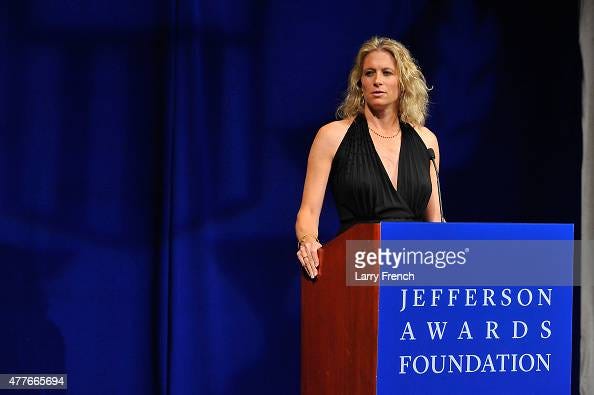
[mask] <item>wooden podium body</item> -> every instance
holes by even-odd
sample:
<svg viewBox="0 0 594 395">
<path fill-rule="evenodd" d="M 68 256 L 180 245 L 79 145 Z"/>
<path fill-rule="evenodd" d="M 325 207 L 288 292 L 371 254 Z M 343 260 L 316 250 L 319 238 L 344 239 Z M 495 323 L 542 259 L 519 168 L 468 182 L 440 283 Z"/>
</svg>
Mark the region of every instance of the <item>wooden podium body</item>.
<svg viewBox="0 0 594 395">
<path fill-rule="evenodd" d="M 400 312 L 393 299 L 397 298 L 402 287 L 364 286 L 347 286 L 347 242 L 353 240 L 373 240 L 379 247 L 384 237 L 417 240 L 525 240 L 573 240 L 573 225 L 548 224 L 478 224 L 373 223 L 355 225 L 319 249 L 320 265 L 318 278 L 313 281 L 304 276 L 301 281 L 301 395 L 334 394 L 477 394 L 526 394 L 530 393 L 570 394 L 571 381 L 571 332 L 572 284 L 552 284 L 548 289 L 554 296 L 552 306 L 538 306 L 530 295 L 531 306 L 486 306 L 484 314 L 479 307 L 448 311 Z M 430 355 L 434 345 L 439 358 L 448 346 L 451 354 L 462 360 L 462 351 L 481 359 L 490 351 L 493 355 L 501 349 L 512 350 L 511 356 L 490 366 L 481 361 L 475 371 L 474 358 L 464 373 L 450 371 L 440 375 L 427 373 L 404 375 L 398 350 L 415 353 L 416 347 Z M 451 337 L 441 341 L 430 339 L 424 343 L 418 339 L 428 330 L 424 322 L 439 319 L 444 322 L 451 317 L 448 329 L 457 335 L 463 322 L 472 327 L 473 340 Z M 411 341 L 403 335 L 403 323 L 408 322 L 410 313 L 417 340 Z M 564 275 L 572 272 L 572 257 L 566 254 L 561 257 L 560 268 Z M 425 357 L 417 361 L 412 358 L 407 360 L 407 369 L 424 367 Z M 525 350 L 543 353 L 549 360 L 537 359 L 538 367 Z M 497 338 L 485 337 L 485 322 L 490 329 L 497 328 Z M 530 289 L 521 288 L 519 300 L 521 305 Z M 526 320 L 526 334 L 518 333 L 521 321 Z M 550 365 L 547 372 L 542 366 L 548 361 Z M 482 315 L 475 320 L 473 314 Z"/>
<path fill-rule="evenodd" d="M 338 237 L 329 242 L 319 251 L 320 265 L 318 279 L 313 282 L 303 276 L 301 290 L 301 340 L 301 376 L 302 394 L 374 394 L 376 386 L 379 287 L 349 287 L 345 286 L 346 270 L 346 240 L 380 240 L 380 224 L 360 224 L 349 229 Z"/>
</svg>

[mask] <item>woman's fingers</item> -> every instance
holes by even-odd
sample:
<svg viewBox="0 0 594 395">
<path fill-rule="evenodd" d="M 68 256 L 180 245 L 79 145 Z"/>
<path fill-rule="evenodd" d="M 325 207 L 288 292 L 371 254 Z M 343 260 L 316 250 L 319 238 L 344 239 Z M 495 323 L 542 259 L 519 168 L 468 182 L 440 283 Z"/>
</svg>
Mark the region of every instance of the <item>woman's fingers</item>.
<svg viewBox="0 0 594 395">
<path fill-rule="evenodd" d="M 319 267 L 319 260 L 317 252 L 317 250 L 322 246 L 318 243 L 309 243 L 305 245 L 308 250 L 308 253 L 311 258 L 313 260 L 315 268 Z"/>
<path fill-rule="evenodd" d="M 307 263 L 307 255 L 303 254 L 302 250 L 300 248 L 297 252 L 297 256 L 303 268 L 307 273 L 309 277 L 313 278 L 312 272 L 310 267 Z"/>
<path fill-rule="evenodd" d="M 315 278 L 318 274 L 317 270 L 315 266 L 315 262 L 309 251 L 307 245 L 302 245 L 302 254 L 304 255 L 304 259 L 310 269 L 311 278 Z"/>
<path fill-rule="evenodd" d="M 300 247 L 299 252 L 300 253 L 302 262 L 307 271 L 311 278 L 316 278 L 314 277 L 318 275 L 317 271 L 315 267 L 315 262 L 308 249 L 306 245 L 302 244 Z"/>
<path fill-rule="evenodd" d="M 309 273 L 309 269 L 306 264 L 303 256 L 300 249 L 299 249 L 296 254 L 299 261 L 301 265 L 307 272 L 308 276 L 312 277 L 311 276 L 311 273 Z"/>
<path fill-rule="evenodd" d="M 318 274 L 319 260 L 317 252 L 318 249 L 321 248 L 321 244 L 317 242 L 313 243 L 301 243 L 297 252 L 297 256 L 302 266 L 306 271 L 311 278 L 315 278 Z"/>
</svg>

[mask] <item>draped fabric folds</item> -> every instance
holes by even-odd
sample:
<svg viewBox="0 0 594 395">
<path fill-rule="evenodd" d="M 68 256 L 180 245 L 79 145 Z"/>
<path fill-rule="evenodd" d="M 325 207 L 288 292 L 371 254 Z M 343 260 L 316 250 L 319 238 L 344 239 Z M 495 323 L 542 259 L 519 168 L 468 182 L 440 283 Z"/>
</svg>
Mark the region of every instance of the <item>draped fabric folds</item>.
<svg viewBox="0 0 594 395">
<path fill-rule="evenodd" d="M 343 230 L 356 223 L 386 220 L 405 221 L 423 221 L 425 210 L 431 194 L 431 184 L 429 172 L 429 158 L 425 144 L 410 124 L 400 122 L 400 148 L 398 158 L 398 178 L 395 187 L 389 177 L 370 136 L 366 120 L 364 114 L 359 114 L 350 125 L 334 157 L 329 180 Z"/>
</svg>

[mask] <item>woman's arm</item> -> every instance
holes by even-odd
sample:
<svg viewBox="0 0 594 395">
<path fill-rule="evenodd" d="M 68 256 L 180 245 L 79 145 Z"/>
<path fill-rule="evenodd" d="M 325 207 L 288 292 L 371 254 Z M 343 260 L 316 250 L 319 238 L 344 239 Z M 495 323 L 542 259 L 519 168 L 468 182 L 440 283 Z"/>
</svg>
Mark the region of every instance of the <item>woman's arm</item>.
<svg viewBox="0 0 594 395">
<path fill-rule="evenodd" d="M 321 245 L 318 240 L 318 226 L 323 202 L 333 158 L 342 138 L 346 132 L 344 121 L 336 121 L 323 126 L 317 133 L 310 150 L 301 204 L 297 217 L 295 227 L 297 239 L 301 243 L 297 256 L 303 266 L 312 278 L 316 277 L 319 264 L 317 250 Z"/>
</svg>

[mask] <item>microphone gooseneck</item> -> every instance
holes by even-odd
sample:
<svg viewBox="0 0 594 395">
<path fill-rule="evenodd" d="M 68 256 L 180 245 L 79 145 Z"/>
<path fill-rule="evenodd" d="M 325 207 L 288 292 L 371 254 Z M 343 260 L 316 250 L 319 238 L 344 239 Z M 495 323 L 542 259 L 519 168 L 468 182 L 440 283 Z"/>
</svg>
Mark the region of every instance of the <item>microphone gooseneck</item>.
<svg viewBox="0 0 594 395">
<path fill-rule="evenodd" d="M 445 222 L 444 216 L 443 213 L 443 209 L 441 195 L 440 183 L 439 176 L 439 172 L 437 168 L 435 160 L 436 156 L 434 151 L 431 147 L 427 149 L 428 156 L 432 163 L 436 173 L 437 186 L 440 212 L 440 222 Z"/>
</svg>

